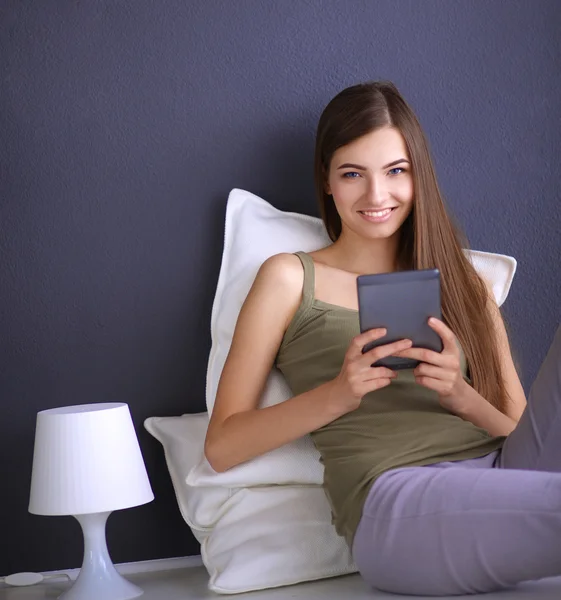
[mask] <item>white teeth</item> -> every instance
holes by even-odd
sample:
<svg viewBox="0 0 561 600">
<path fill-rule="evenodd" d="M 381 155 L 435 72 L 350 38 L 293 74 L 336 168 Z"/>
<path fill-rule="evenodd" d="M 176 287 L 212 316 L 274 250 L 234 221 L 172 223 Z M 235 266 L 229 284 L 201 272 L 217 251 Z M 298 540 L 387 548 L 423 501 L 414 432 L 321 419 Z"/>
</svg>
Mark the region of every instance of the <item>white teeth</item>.
<svg viewBox="0 0 561 600">
<path fill-rule="evenodd" d="M 381 211 L 361 211 L 363 214 L 376 218 L 384 216 L 388 214 L 393 209 L 390 209 L 392 208 Z"/>
</svg>

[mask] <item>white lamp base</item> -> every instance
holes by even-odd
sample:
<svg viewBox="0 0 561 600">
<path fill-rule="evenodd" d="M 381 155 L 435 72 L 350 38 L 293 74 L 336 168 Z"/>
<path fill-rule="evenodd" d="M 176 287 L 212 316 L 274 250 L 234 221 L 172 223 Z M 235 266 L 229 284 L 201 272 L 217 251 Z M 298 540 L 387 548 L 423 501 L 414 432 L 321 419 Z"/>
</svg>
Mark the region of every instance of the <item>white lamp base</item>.
<svg viewBox="0 0 561 600">
<path fill-rule="evenodd" d="M 60 596 L 60 600 L 126 600 L 137 597 L 143 594 L 143 590 L 123 578 L 115 568 L 111 560 L 107 549 L 105 531 L 106 522 L 110 512 L 80 515 L 75 515 L 82 528 L 84 539 L 84 555 L 83 564 L 76 580 L 71 589 Z"/>
</svg>

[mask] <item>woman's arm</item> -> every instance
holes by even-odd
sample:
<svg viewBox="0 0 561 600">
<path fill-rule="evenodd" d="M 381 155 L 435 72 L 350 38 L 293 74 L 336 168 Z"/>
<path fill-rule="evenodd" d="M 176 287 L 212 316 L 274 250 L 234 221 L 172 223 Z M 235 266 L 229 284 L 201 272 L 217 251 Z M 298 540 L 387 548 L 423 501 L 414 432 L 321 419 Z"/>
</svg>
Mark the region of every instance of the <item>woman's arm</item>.
<svg viewBox="0 0 561 600">
<path fill-rule="evenodd" d="M 242 463 L 280 447 L 305 435 L 331 422 L 344 414 L 337 404 L 330 401 L 331 386 L 330 382 L 270 407 L 235 412 L 219 423 L 216 420 L 213 429 L 209 431 L 205 445 L 205 455 L 209 463 L 215 471 L 222 472 Z"/>
<path fill-rule="evenodd" d="M 517 424 L 517 421 L 501 412 L 492 405 L 473 388 L 468 383 L 464 381 L 464 386 L 462 391 L 459 395 L 454 404 L 454 414 L 484 429 L 494 436 L 507 436 L 513 431 Z"/>
<path fill-rule="evenodd" d="M 454 411 L 457 415 L 488 431 L 492 435 L 509 435 L 516 426 L 526 406 L 526 397 L 513 361 L 507 333 L 501 313 L 495 299 L 491 284 L 486 282 L 488 293 L 487 305 L 493 324 L 496 337 L 502 376 L 507 394 L 508 402 L 505 415 L 492 405 L 470 386 L 466 383 L 463 388 Z"/>
<path fill-rule="evenodd" d="M 470 386 L 466 383 L 455 411 L 457 415 L 488 431 L 492 435 L 509 435 L 516 426 L 526 406 L 526 397 L 513 361 L 508 337 L 503 319 L 499 308 L 496 302 L 491 285 L 486 281 L 488 292 L 488 307 L 492 320 L 496 337 L 502 376 L 507 394 L 508 402 L 505 415 L 488 402 Z"/>
</svg>

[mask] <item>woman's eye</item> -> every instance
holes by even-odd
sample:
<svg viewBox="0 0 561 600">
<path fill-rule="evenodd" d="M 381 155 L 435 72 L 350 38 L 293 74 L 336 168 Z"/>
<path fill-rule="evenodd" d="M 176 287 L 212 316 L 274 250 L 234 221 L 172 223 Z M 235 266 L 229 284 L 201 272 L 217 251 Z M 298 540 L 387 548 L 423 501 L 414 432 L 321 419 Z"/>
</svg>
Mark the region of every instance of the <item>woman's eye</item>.
<svg viewBox="0 0 561 600">
<path fill-rule="evenodd" d="M 355 172 L 346 172 L 348 173 L 344 173 L 343 177 L 346 178 L 356 178 L 353 176 L 359 176 L 359 173 Z"/>
<path fill-rule="evenodd" d="M 390 175 L 397 175 L 404 171 L 404 169 L 400 167 L 396 167 L 392 169 L 389 172 Z"/>
</svg>

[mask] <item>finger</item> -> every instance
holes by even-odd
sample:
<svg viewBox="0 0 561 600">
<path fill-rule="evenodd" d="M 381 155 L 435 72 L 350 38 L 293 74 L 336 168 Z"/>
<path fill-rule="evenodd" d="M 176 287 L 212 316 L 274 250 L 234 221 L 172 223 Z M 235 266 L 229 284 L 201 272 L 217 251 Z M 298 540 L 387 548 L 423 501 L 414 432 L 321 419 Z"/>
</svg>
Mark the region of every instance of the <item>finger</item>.
<svg viewBox="0 0 561 600">
<path fill-rule="evenodd" d="M 386 387 L 390 385 L 392 381 L 392 378 L 381 378 L 376 380 L 375 385 L 375 386 L 372 391 L 376 391 L 374 390 L 379 389 Z"/>
<path fill-rule="evenodd" d="M 413 359 L 422 362 L 442 367 L 446 366 L 447 362 L 447 358 L 440 353 L 427 349 L 415 347 L 399 351 L 395 356 Z"/>
<path fill-rule="evenodd" d="M 380 379 L 373 380 L 365 384 L 364 390 L 364 394 L 366 394 L 388 386 L 392 383 L 392 379 L 388 378 L 378 378 Z"/>
<path fill-rule="evenodd" d="M 441 380 L 426 376 L 421 376 L 419 377 L 415 377 L 415 381 L 422 386 L 442 394 L 446 393 L 446 384 Z"/>
<path fill-rule="evenodd" d="M 415 377 L 430 377 L 439 380 L 446 380 L 449 373 L 447 370 L 441 367 L 425 363 L 422 363 L 416 367 L 413 372 Z"/>
<path fill-rule="evenodd" d="M 443 342 L 443 352 L 459 352 L 456 344 L 456 337 L 454 334 L 444 322 L 436 318 L 432 317 L 428 321 L 429 326 L 438 333 L 441 338 Z"/>
<path fill-rule="evenodd" d="M 364 381 L 372 381 L 376 379 L 386 378 L 387 379 L 394 379 L 397 377 L 397 373 L 389 368 L 383 367 L 371 367 L 369 360 L 368 366 L 365 370 L 365 377 Z"/>
<path fill-rule="evenodd" d="M 369 343 L 381 338 L 386 335 L 387 331 L 385 328 L 378 328 L 369 330 L 354 337 L 351 342 L 348 352 L 348 358 L 355 358 L 362 355 L 363 348 Z"/>
<path fill-rule="evenodd" d="M 395 356 L 399 352 L 412 347 L 412 341 L 407 339 L 404 340 L 399 340 L 395 342 L 374 348 L 363 355 L 363 362 L 370 365 L 379 360 L 388 356 Z"/>
</svg>

